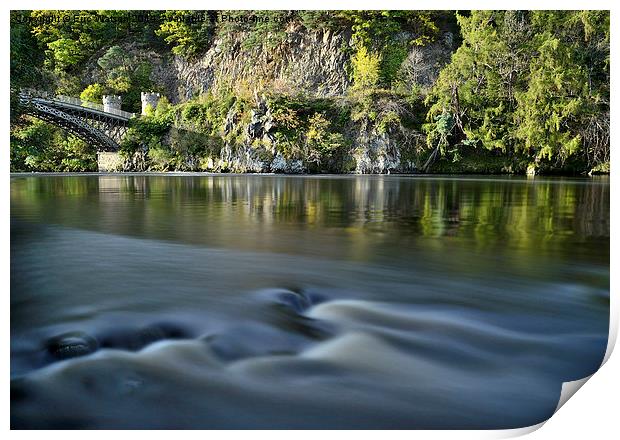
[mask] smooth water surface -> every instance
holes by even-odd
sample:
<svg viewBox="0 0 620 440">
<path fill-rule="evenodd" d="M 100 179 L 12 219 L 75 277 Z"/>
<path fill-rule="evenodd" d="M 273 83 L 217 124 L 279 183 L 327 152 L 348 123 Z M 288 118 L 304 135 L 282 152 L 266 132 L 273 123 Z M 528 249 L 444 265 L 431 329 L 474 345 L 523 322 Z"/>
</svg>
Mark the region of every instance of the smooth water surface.
<svg viewBox="0 0 620 440">
<path fill-rule="evenodd" d="M 609 319 L 609 185 L 607 179 L 554 179 L 382 176 L 123 175 L 43 176 L 14 175 L 11 179 L 11 421 L 14 428 L 508 428 L 532 425 L 548 418 L 556 408 L 562 383 L 592 374 L 600 365 L 606 348 Z"/>
</svg>

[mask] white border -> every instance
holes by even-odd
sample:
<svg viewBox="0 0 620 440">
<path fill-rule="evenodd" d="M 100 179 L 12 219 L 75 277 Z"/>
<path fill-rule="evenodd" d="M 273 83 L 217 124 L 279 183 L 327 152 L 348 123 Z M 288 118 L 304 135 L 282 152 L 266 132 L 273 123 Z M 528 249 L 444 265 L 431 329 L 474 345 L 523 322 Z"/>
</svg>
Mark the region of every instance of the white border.
<svg viewBox="0 0 620 440">
<path fill-rule="evenodd" d="M 182 0 L 167 2 L 160 0 L 132 0 L 112 0 L 106 1 L 78 0 L 41 1 L 23 0 L 19 2 L 4 2 L 2 11 L 4 42 L 2 46 L 4 67 L 4 84 L 0 91 L 4 121 L 7 127 L 2 144 L 0 162 L 5 172 L 0 195 L 5 214 L 0 218 L 3 247 L 1 254 L 1 272 L 5 302 L 4 317 L 4 403 L 3 414 L 7 431 L 10 425 L 9 394 L 9 330 L 10 308 L 8 290 L 10 278 L 9 269 L 10 241 L 9 210 L 10 204 L 8 127 L 9 123 L 9 9 L 191 9 L 195 10 L 212 9 L 447 9 L 612 9 L 612 72 L 615 72 L 618 42 L 618 2 L 596 0 L 584 1 L 535 1 L 531 0 L 513 1 L 464 1 L 428 0 L 404 1 L 384 0 L 380 2 L 327 0 L 299 1 L 295 2 L 276 0 L 265 2 L 236 0 L 207 2 Z M 619 384 L 618 374 L 620 363 L 617 356 L 609 357 L 617 337 L 618 321 L 618 302 L 616 294 L 611 294 L 610 344 L 606 354 L 606 363 L 586 383 L 575 398 L 568 400 L 550 420 L 540 425 L 519 430 L 493 431 L 331 431 L 324 432 L 306 431 L 222 431 L 210 432 L 206 435 L 225 439 L 246 436 L 270 439 L 313 439 L 317 436 L 339 438 L 350 435 L 359 438 L 374 438 L 378 435 L 404 439 L 417 438 L 501 438 L 512 437 L 534 431 L 529 437 L 536 439 L 561 438 L 616 438 L 620 433 L 617 411 Z M 147 435 L 154 438 L 167 438 L 171 435 L 181 435 L 191 437 L 203 437 L 206 433 L 199 431 L 170 432 L 166 430 L 147 432 L 114 432 L 114 436 L 138 436 Z M 45 432 L 11 431 L 9 435 L 22 438 L 38 435 L 52 438 L 85 436 L 83 432 L 49 431 Z M 614 179 L 611 179 L 611 230 L 616 229 L 618 208 Z M 611 274 L 617 269 L 617 257 L 618 241 L 613 233 L 611 239 Z M 91 431 L 87 435 L 106 439 L 111 433 L 107 431 Z M 612 73 L 612 103 L 616 102 L 618 98 L 616 83 Z M 612 129 L 611 144 L 616 145 L 618 140 L 618 129 Z M 615 105 L 612 104 L 611 126 L 615 128 Z M 611 290 L 615 291 L 616 278 L 612 275 Z M 616 170 L 617 161 L 612 153 L 612 168 Z"/>
</svg>

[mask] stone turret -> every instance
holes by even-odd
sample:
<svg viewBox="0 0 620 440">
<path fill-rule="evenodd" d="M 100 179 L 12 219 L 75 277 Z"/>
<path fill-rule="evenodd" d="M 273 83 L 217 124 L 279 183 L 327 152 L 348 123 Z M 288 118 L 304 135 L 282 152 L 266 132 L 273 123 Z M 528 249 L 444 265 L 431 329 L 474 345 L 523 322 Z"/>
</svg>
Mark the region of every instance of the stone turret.
<svg viewBox="0 0 620 440">
<path fill-rule="evenodd" d="M 156 108 L 160 98 L 161 97 L 159 93 L 149 92 L 141 92 L 142 111 L 142 115 L 145 115 L 149 106 L 153 109 Z"/>
<path fill-rule="evenodd" d="M 104 111 L 107 112 L 111 112 L 111 110 L 120 110 L 121 108 L 121 103 L 122 101 L 121 96 L 115 95 L 104 95 L 102 100 L 103 100 Z"/>
</svg>

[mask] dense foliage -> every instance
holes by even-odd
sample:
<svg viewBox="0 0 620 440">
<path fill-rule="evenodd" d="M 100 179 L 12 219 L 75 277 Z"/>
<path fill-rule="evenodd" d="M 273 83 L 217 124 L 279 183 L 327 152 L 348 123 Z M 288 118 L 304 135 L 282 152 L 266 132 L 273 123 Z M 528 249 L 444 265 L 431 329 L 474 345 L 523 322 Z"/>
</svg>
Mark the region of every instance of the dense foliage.
<svg viewBox="0 0 620 440">
<path fill-rule="evenodd" d="M 42 171 L 46 172 L 59 171 L 65 172 L 96 171 L 97 167 L 96 155 L 93 148 L 81 140 L 41 121 L 34 120 L 22 128 L 11 133 L 10 141 L 11 153 L 11 171 Z"/>
<path fill-rule="evenodd" d="M 372 132 L 377 136 L 388 135 L 400 143 L 400 158 L 412 154 L 419 168 L 457 170 L 459 165 L 479 161 L 481 172 L 583 172 L 609 169 L 609 13 L 605 11 L 473 11 L 465 13 L 433 11 L 11 11 L 11 170 L 95 170 L 96 154 L 81 141 L 35 119 L 20 114 L 15 97 L 18 89 L 30 86 L 99 103 L 105 94 L 123 95 L 124 110 L 140 112 L 140 91 L 163 91 L 144 52 L 190 59 L 200 57 L 218 39 L 225 45 L 240 40 L 241 50 L 274 49 L 284 44 L 292 32 L 340 32 L 347 35 L 348 73 L 351 85 L 344 97 L 318 98 L 299 91 L 285 93 L 256 84 L 231 85 L 171 106 L 165 99 L 149 115 L 133 122 L 121 146 L 127 158 L 141 151 L 152 169 L 228 170 L 224 157 L 231 147 L 247 145 L 270 154 L 300 160 L 307 171 L 352 171 L 348 158 L 360 132 Z M 439 76 L 431 86 L 420 81 L 424 66 L 415 63 L 422 48 L 436 43 L 448 29 L 453 35 L 455 52 L 445 66 L 431 66 Z M 250 136 L 245 128 L 256 117 L 257 91 L 266 95 L 273 130 L 264 138 Z M 501 164 L 490 170 L 488 163 Z"/>
<path fill-rule="evenodd" d="M 440 148 L 447 144 L 466 146 L 471 145 L 512 155 L 523 155 L 531 161 L 530 167 L 559 167 L 569 159 L 586 161 L 588 166 L 592 167 L 609 160 L 608 127 L 609 105 L 609 14 L 601 11 L 474 11 L 468 16 L 457 16 L 464 41 L 453 56 L 450 64 L 443 69 L 432 92 L 426 99 L 430 105 L 429 118 L 432 122 L 427 127 L 429 142 Z M 440 136 L 442 116 L 448 114 L 454 119 L 448 138 Z"/>
</svg>

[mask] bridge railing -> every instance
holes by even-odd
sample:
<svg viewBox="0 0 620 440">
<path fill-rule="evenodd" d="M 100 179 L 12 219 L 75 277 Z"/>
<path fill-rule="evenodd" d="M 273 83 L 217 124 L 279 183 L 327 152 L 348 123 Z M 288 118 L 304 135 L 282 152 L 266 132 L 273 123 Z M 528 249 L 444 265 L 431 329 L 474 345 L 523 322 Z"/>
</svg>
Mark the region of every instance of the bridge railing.
<svg viewBox="0 0 620 440">
<path fill-rule="evenodd" d="M 103 105 L 72 97 L 61 95 L 54 95 L 48 92 L 29 89 L 22 89 L 21 93 L 32 98 L 39 98 L 54 102 L 68 104 L 88 108 L 95 110 L 129 119 L 135 117 L 135 113 L 128 112 L 118 109 L 105 109 Z"/>
</svg>

